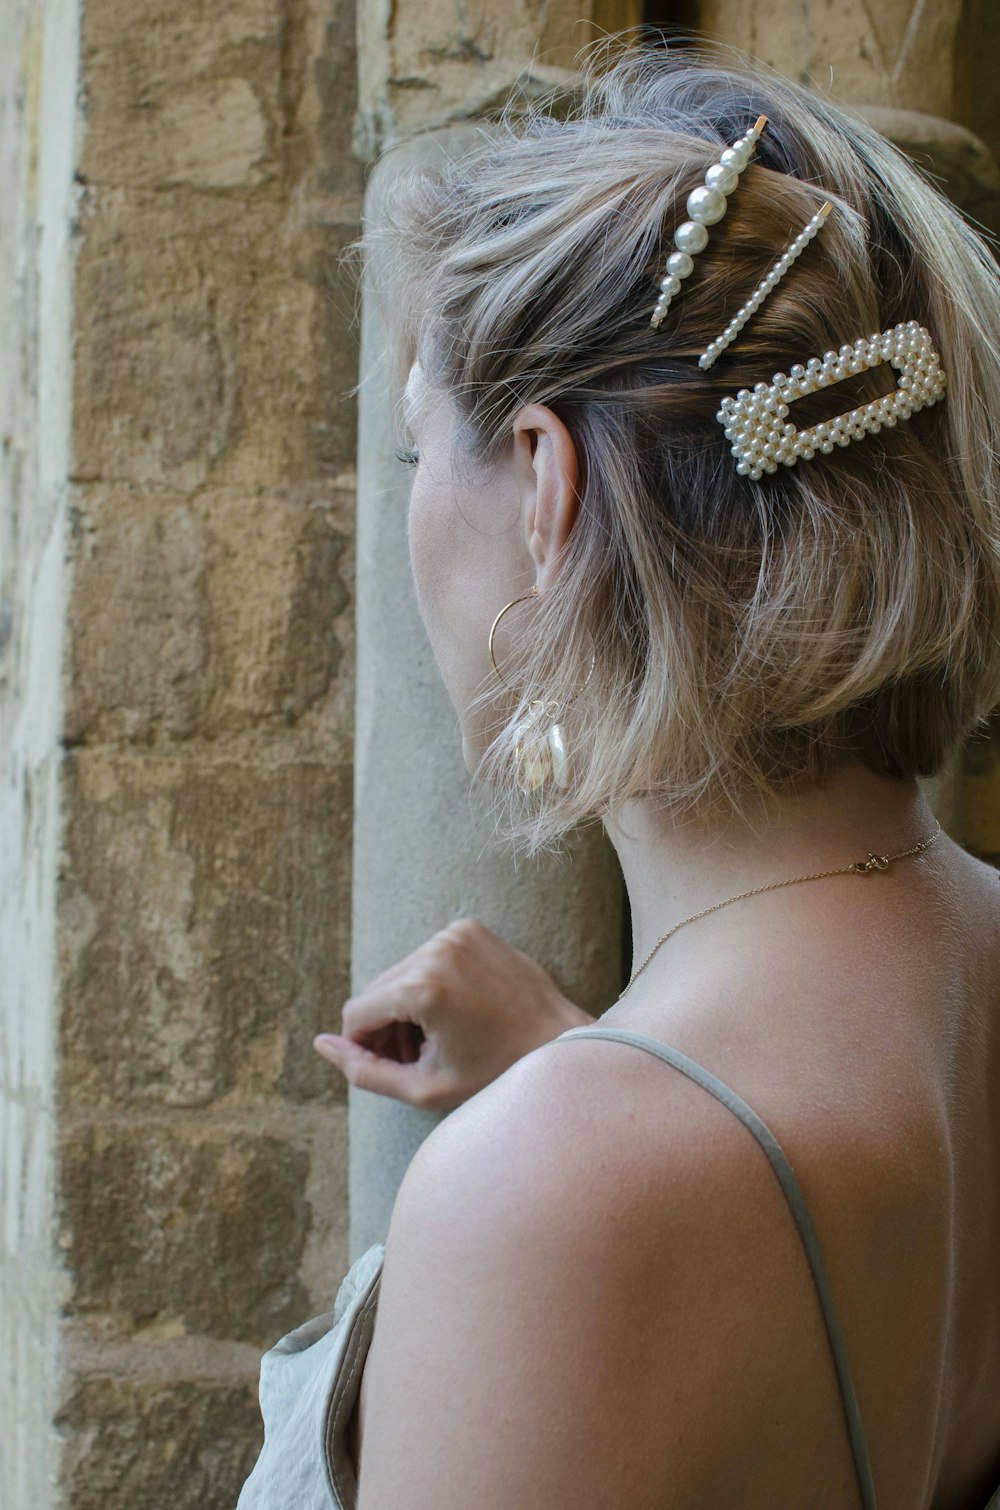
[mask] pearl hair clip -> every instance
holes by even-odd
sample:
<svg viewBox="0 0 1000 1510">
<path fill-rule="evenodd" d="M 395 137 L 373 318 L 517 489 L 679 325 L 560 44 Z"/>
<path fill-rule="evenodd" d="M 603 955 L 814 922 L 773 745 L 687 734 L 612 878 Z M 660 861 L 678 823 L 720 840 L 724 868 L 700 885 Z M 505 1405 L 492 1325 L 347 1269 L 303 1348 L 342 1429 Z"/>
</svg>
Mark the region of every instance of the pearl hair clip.
<svg viewBox="0 0 1000 1510">
<path fill-rule="evenodd" d="M 733 193 L 767 123 L 767 117 L 762 115 L 738 141 L 722 152 L 719 160 L 706 171 L 703 185 L 693 190 L 688 197 L 686 207 L 689 218 L 678 227 L 674 235 L 675 250 L 667 259 L 666 272 L 659 286 L 660 292 L 649 324 L 654 328 L 658 328 L 666 314 L 672 299 L 680 290 L 682 280 L 689 276 L 694 266 L 693 257 L 704 249 L 708 242 L 708 227 L 722 219 L 727 209 L 727 196 Z"/>
<path fill-rule="evenodd" d="M 793 465 L 800 459 L 812 459 L 817 451 L 825 454 L 875 433 L 942 399 L 947 381 L 929 331 L 913 320 L 825 354 L 774 376 L 770 385 L 762 383 L 723 399 L 716 417 L 731 444 L 738 474 L 759 480 L 764 472 L 775 473 L 779 464 Z M 895 392 L 802 431 L 787 420 L 790 402 L 888 361 L 900 374 Z"/>
<path fill-rule="evenodd" d="M 707 371 L 725 348 L 735 339 L 749 319 L 823 226 L 833 207 L 831 202 L 826 201 L 802 230 L 787 246 L 749 298 L 730 321 L 721 335 L 709 345 L 699 358 L 699 367 Z"/>
</svg>

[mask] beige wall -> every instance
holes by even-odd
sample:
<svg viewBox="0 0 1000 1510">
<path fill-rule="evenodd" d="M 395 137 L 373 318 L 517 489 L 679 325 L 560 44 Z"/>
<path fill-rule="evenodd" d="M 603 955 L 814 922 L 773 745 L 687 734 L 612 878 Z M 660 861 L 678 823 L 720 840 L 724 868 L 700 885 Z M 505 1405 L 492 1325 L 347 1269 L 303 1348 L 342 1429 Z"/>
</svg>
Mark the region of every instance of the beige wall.
<svg viewBox="0 0 1000 1510">
<path fill-rule="evenodd" d="M 349 983 L 353 687 L 352 611 L 356 342 L 352 291 L 336 260 L 358 224 L 362 172 L 350 153 L 355 71 L 350 6 L 279 0 L 87 0 L 77 44 L 77 5 L 1 0 L 5 213 L 0 234 L 3 427 L 3 946 L 2 1017 L 4 1142 L 0 1502 L 7 1508 L 231 1506 L 261 1439 L 255 1387 L 260 1351 L 302 1318 L 325 1308 L 346 1261 L 346 1104 L 342 1085 L 311 1051 L 312 1034 L 334 1020 Z"/>
</svg>

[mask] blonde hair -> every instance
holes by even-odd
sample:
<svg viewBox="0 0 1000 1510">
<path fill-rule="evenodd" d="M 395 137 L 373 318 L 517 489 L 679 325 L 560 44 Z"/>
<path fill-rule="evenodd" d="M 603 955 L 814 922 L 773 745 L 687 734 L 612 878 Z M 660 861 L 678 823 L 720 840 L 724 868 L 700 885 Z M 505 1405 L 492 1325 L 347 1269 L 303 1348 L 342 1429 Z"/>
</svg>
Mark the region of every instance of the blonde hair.
<svg viewBox="0 0 1000 1510">
<path fill-rule="evenodd" d="M 724 67 L 705 55 L 639 50 L 592 78 L 572 118 L 508 121 L 461 161 L 396 183 L 376 262 L 391 271 L 394 343 L 457 407 L 472 456 L 487 461 L 509 443 L 511 417 L 526 403 L 548 404 L 568 426 L 581 459 L 580 510 L 551 589 L 510 616 L 525 615 L 503 672 L 522 694 L 487 750 L 478 773 L 509 803 L 506 831 L 532 852 L 633 797 L 652 797 L 681 815 L 707 804 L 745 814 L 750 799 L 823 774 L 852 757 L 890 778 L 933 775 L 1000 697 L 1000 522 L 997 465 L 1000 437 L 1000 317 L 997 270 L 983 241 L 895 148 L 865 124 L 805 88 L 748 66 Z M 716 416 L 722 398 L 832 349 L 912 319 L 929 328 L 949 383 L 943 402 L 863 441 L 754 480 L 739 476 Z M 755 156 L 659 331 L 649 316 L 687 197 L 713 162 L 762 113 L 769 119 Z M 534 700 L 558 703 L 574 772 L 566 791 L 550 782 L 526 800 L 515 783 L 517 726 Z M 825 198 L 835 206 L 821 234 L 711 370 L 696 360 Z M 857 395 L 845 403 L 842 384 L 801 405 L 800 427 L 882 396 L 896 385 L 886 364 L 849 381 Z M 492 704 L 500 689 L 492 676 L 479 701 Z"/>
</svg>

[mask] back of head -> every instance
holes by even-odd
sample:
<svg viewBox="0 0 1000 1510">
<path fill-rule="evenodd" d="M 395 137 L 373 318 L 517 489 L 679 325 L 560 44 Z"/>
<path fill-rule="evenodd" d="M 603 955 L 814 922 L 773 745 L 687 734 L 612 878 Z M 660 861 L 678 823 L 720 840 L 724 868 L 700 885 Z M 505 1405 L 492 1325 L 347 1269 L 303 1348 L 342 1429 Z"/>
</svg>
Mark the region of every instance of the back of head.
<svg viewBox="0 0 1000 1510">
<path fill-rule="evenodd" d="M 648 795 L 683 813 L 704 804 L 745 811 L 749 800 L 855 759 L 892 778 L 934 774 L 1000 696 L 1000 314 L 997 270 L 982 240 L 903 156 L 865 124 L 806 89 L 767 73 L 697 55 L 657 51 L 632 53 L 592 80 L 581 108 L 568 120 L 537 116 L 490 133 L 473 156 L 395 187 L 387 236 L 398 346 L 458 407 L 469 453 L 487 463 L 508 441 L 511 417 L 525 403 L 548 404 L 568 426 L 581 460 L 580 510 L 553 587 L 541 597 L 504 673 L 523 695 L 486 754 L 481 774 L 513 800 L 513 832 L 538 848 L 577 822 Z M 899 423 L 755 478 L 739 474 L 717 416 L 723 399 L 905 321 L 928 328 L 948 379 L 945 400 Z M 724 214 L 657 330 L 649 318 L 687 199 L 713 163 L 763 113 L 768 124 Z M 513 773 L 517 724 L 536 699 L 558 704 L 573 754 L 573 781 L 521 800 Z M 825 199 L 834 205 L 823 230 L 708 371 L 697 361 Z M 799 426 L 867 404 L 896 389 L 896 373 L 884 363 L 795 405 Z"/>
</svg>

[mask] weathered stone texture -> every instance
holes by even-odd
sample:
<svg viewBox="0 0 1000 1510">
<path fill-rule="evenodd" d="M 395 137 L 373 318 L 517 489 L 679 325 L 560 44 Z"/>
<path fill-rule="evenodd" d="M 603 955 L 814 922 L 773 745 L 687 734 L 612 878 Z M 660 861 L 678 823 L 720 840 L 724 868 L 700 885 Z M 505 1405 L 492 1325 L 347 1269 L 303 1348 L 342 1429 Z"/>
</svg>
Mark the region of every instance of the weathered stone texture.
<svg viewBox="0 0 1000 1510">
<path fill-rule="evenodd" d="M 77 54 L 76 0 L 0 0 L 0 619 L 0 1505 L 6 1510 L 29 1510 L 46 1505 L 59 1449 L 51 1421 L 58 1403 L 60 1258 L 52 1242 L 55 1143 L 56 931 L 55 883 L 59 837 L 59 674 L 65 606 L 64 544 L 71 356 L 70 320 L 73 120 Z"/>
<path fill-rule="evenodd" d="M 330 1023 L 348 993 L 350 771 L 323 765 L 266 767 L 209 759 L 118 756 L 80 749 L 67 769 L 66 871 L 62 886 L 63 1096 L 72 1107 L 241 1105 L 343 1099 L 343 1081 L 329 1074 L 311 1047 L 312 1036 Z"/>
<path fill-rule="evenodd" d="M 188 490 L 206 484 L 278 489 L 340 475 L 353 461 L 354 419 L 350 394 L 356 378 L 356 354 L 348 280 L 337 278 L 338 259 L 355 226 L 303 225 L 280 204 L 237 201 L 223 195 L 157 194 L 92 185 L 82 207 L 77 291 L 79 315 L 74 397 L 74 475 L 80 482 L 121 480 Z"/>
<path fill-rule="evenodd" d="M 264 1348 L 307 1316 L 308 1297 L 296 1274 L 308 1231 L 309 1209 L 304 1195 L 310 1149 L 283 1138 L 238 1131 L 225 1124 L 189 1123 L 171 1118 L 158 1123 L 108 1119 L 67 1128 L 62 1147 L 61 1241 L 73 1279 L 72 1311 L 106 1313 L 111 1328 L 124 1333 L 145 1325 L 174 1323 L 181 1331 L 254 1343 Z"/>
<path fill-rule="evenodd" d="M 56 1421 L 67 1442 L 60 1477 L 60 1504 L 68 1510 L 230 1510 L 258 1454 L 263 1435 L 253 1383 L 234 1384 L 183 1378 L 170 1382 L 99 1376 L 80 1380 Z"/>
<path fill-rule="evenodd" d="M 533 95 L 566 84 L 581 52 L 605 33 L 638 24 L 643 16 L 637 0 L 520 0 L 480 0 L 473 6 L 368 0 L 359 9 L 359 102 L 356 146 L 361 155 L 374 158 L 387 146 L 415 132 L 473 118 L 503 106 L 513 94 Z"/>
<path fill-rule="evenodd" d="M 20 1467 L 4 1452 L 3 1506 L 232 1506 L 260 1443 L 255 1384 L 260 1352 L 296 1323 L 330 1306 L 347 1257 L 345 1085 L 310 1048 L 348 993 L 353 714 L 354 293 L 340 256 L 357 231 L 362 171 L 348 150 L 354 101 L 353 12 L 348 0 L 166 0 L 89 0 L 81 10 L 81 134 L 64 131 L 67 196 L 76 170 L 75 202 L 58 223 L 76 238 L 72 365 L 68 362 L 62 450 L 36 451 L 61 484 L 59 500 L 32 498 L 24 420 L 10 426 L 0 476 L 18 476 L 20 520 L 4 509 L 4 537 L 21 541 L 32 623 L 0 611 L 0 641 L 21 635 L 18 664 L 43 666 L 47 718 L 66 753 L 25 765 L 15 804 L 26 854 L 61 804 L 61 848 L 39 880 L 51 912 L 50 978 L 33 1009 L 5 1019 L 4 1046 L 50 1101 L 59 1093 L 50 1118 L 34 1121 L 25 1100 L 4 1103 L 6 1237 L 23 1256 L 50 1262 L 52 1285 L 0 1265 L 0 1301 L 21 1327 L 3 1352 L 3 1406 L 34 1387 L 38 1396 Z M 43 562 L 69 567 L 69 603 L 44 589 Z M 29 739 L 44 723 L 20 684 L 13 695 Z M 34 55 L 27 0 L 0 0 L 25 26 L 24 58 Z M 70 523 L 53 550 L 43 547 L 53 517 Z M 3 379 L 22 403 L 24 362 Z M 27 221 L 0 254 L 18 261 Z M 25 320 L 25 351 L 41 328 Z"/>
<path fill-rule="evenodd" d="M 66 739 L 72 743 L 129 742 L 142 745 L 190 738 L 239 740 L 249 751 L 266 739 L 270 757 L 346 762 L 351 758 L 350 672 L 353 652 L 353 495 L 319 482 L 282 492 L 204 489 L 189 495 L 120 484 L 79 489 L 72 517 L 76 591 L 72 603 L 66 679 Z"/>
<path fill-rule="evenodd" d="M 927 5 L 908 0 L 788 0 L 700 0 L 699 31 L 721 38 L 792 78 L 810 82 L 839 101 L 917 109 L 946 118 L 952 115 L 955 72 L 955 42 L 962 11 L 962 0 L 937 0 Z"/>
</svg>

